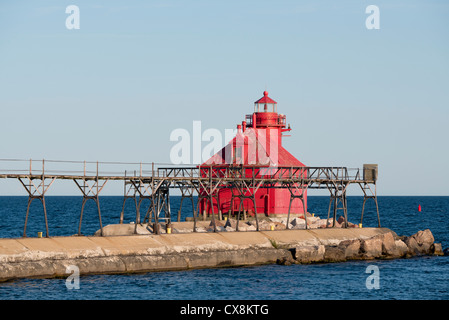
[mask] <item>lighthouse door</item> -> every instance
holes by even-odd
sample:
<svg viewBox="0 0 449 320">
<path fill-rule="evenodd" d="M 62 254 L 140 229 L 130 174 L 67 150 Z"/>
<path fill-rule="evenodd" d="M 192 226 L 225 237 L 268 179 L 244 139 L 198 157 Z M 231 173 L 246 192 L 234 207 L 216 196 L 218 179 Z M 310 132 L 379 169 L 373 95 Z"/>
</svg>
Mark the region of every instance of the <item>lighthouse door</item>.
<svg viewBox="0 0 449 320">
<path fill-rule="evenodd" d="M 270 214 L 269 209 L 269 191 L 267 188 L 267 192 L 264 196 L 264 211 L 265 215 L 269 215 Z"/>
</svg>

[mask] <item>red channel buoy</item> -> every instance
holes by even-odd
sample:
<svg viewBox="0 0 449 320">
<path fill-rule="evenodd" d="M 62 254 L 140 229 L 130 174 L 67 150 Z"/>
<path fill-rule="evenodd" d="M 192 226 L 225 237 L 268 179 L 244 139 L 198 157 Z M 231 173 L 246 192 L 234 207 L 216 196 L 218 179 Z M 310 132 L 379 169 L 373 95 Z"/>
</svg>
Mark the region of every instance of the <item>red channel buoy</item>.
<svg viewBox="0 0 449 320">
<path fill-rule="evenodd" d="M 421 205 L 418 206 L 418 211 L 421 212 Z"/>
</svg>

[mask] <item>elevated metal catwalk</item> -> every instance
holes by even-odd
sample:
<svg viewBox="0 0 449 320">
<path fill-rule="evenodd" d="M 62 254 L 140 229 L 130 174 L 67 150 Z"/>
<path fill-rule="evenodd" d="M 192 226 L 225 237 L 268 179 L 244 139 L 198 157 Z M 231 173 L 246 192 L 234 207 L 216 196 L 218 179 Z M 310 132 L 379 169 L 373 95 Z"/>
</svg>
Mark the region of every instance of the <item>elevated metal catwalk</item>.
<svg viewBox="0 0 449 320">
<path fill-rule="evenodd" d="M 136 209 L 135 226 L 142 223 L 152 224 L 158 226 L 161 220 L 168 224 L 171 222 L 171 215 L 169 190 L 175 188 L 181 191 L 181 207 L 176 221 L 180 221 L 180 215 L 184 198 L 191 199 L 195 232 L 198 215 L 198 205 L 201 199 L 209 200 L 212 210 L 211 219 L 216 232 L 215 218 L 222 219 L 223 212 L 213 212 L 213 200 L 219 201 L 218 190 L 225 188 L 233 190 L 233 198 L 239 198 L 241 207 L 245 198 L 255 203 L 255 192 L 260 188 L 281 188 L 290 190 L 290 207 L 293 201 L 304 201 L 303 196 L 308 189 L 326 189 L 330 194 L 328 217 L 332 214 L 334 226 L 338 210 L 342 210 L 345 220 L 345 227 L 347 227 L 347 190 L 349 185 L 357 184 L 363 192 L 362 220 L 366 201 L 372 198 L 375 202 L 379 228 L 380 221 L 376 190 L 377 172 L 377 165 L 364 165 L 363 169 L 342 167 L 275 167 L 237 166 L 159 166 L 153 163 L 95 162 L 75 161 L 0 159 L 0 179 L 17 179 L 29 194 L 23 237 L 26 237 L 26 227 L 31 202 L 38 198 L 43 204 L 46 229 L 46 237 L 49 237 L 45 197 L 50 187 L 58 180 L 73 180 L 83 196 L 78 232 L 81 236 L 82 217 L 86 201 L 92 199 L 96 202 L 101 232 L 103 236 L 99 196 L 108 181 L 121 181 L 124 185 L 124 200 L 119 222 L 123 223 L 125 200 L 134 199 Z M 137 170 L 107 171 L 102 168 L 111 165 L 137 168 Z M 141 202 L 146 199 L 150 200 L 150 204 L 142 222 L 140 212 Z M 73 165 L 83 165 L 83 170 L 73 170 Z M 196 211 L 193 198 L 196 193 L 198 197 Z M 257 231 L 259 228 L 258 213 L 255 212 Z M 87 166 L 95 166 L 95 170 L 86 170 Z M 240 219 L 241 208 L 237 213 L 237 222 Z M 290 219 L 290 208 L 286 219 Z M 48 163 L 54 168 L 48 170 Z M 307 226 L 307 214 L 304 218 Z M 154 232 L 159 233 L 157 226 Z M 66 164 L 71 166 L 68 171 Z"/>
</svg>

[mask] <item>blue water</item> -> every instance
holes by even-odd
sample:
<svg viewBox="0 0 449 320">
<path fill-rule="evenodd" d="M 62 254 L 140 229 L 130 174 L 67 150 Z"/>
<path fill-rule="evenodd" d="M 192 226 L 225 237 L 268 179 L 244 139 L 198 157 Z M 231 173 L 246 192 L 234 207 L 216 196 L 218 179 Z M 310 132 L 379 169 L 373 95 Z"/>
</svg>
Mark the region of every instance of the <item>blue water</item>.
<svg viewBox="0 0 449 320">
<path fill-rule="evenodd" d="M 119 275 L 103 275 L 81 276 L 79 290 L 67 290 L 65 279 L 24 279 L 0 283 L 0 299 L 56 299 L 60 300 L 81 299 L 95 300 L 126 299 L 139 300 L 144 299 L 157 300 L 161 299 L 176 300 L 219 299 L 260 300 L 339 299 L 367 299 L 430 300 L 449 299 L 449 257 L 417 257 L 408 259 L 363 261 L 327 264 L 281 266 L 277 265 L 237 268 L 225 268 Z M 449 247 L 449 197 L 380 197 L 379 202 L 381 225 L 393 230 L 399 235 L 411 235 L 420 230 L 431 229 L 436 242 L 441 242 L 444 249 Z M 46 197 L 50 236 L 77 234 L 82 197 L 54 197 Z M 27 201 L 27 197 L 0 197 L 0 238 L 22 237 Z M 101 209 L 103 225 L 118 223 L 123 197 L 101 197 Z M 39 230 L 45 233 L 43 210 L 39 200 L 33 201 L 28 222 L 27 235 L 33 238 Z M 100 228 L 95 201 L 90 200 L 86 205 L 83 217 L 82 234 L 91 235 Z M 328 197 L 309 196 L 309 211 L 321 217 L 327 217 Z M 362 197 L 348 197 L 348 217 L 351 222 L 358 223 L 360 219 Z M 366 281 L 370 274 L 366 272 L 368 265 L 377 265 L 379 272 L 379 289 L 367 289 Z M 373 202 L 368 202 L 363 221 L 363 227 L 377 226 L 377 217 Z M 125 207 L 125 223 L 135 220 L 135 210 L 133 202 L 128 200 Z M 178 212 L 180 197 L 171 197 L 172 212 Z M 192 215 L 190 202 L 183 204 L 183 217 Z M 418 205 L 422 206 L 422 211 L 418 213 Z"/>
</svg>

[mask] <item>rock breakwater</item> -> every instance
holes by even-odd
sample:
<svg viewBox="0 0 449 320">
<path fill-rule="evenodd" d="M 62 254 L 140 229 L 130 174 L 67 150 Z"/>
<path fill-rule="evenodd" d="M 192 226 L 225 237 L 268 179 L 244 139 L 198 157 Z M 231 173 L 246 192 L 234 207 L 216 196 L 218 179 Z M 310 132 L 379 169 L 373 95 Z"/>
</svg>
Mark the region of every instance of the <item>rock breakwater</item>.
<svg viewBox="0 0 449 320">
<path fill-rule="evenodd" d="M 392 231 L 387 233 L 381 234 L 365 239 L 355 239 L 343 240 L 336 244 L 302 245 L 290 249 L 293 257 L 285 259 L 279 259 L 276 263 L 288 265 L 295 263 L 301 264 L 316 263 L 341 262 L 351 260 L 389 259 L 408 258 L 419 255 L 436 255 L 441 256 L 445 255 L 443 251 L 440 243 L 434 243 L 434 238 L 432 233 L 428 228 L 411 236 L 398 236 Z"/>
<path fill-rule="evenodd" d="M 236 219 L 231 218 L 224 220 L 214 220 L 216 222 L 199 220 L 196 222 L 195 232 L 214 232 L 214 222 L 215 224 L 215 231 L 220 232 L 229 232 L 240 231 L 257 231 L 257 223 L 254 218 L 239 221 L 238 226 Z M 282 230 L 290 229 L 291 230 L 306 230 L 306 221 L 303 215 L 299 215 L 288 220 L 287 217 L 267 217 L 259 218 L 259 231 Z M 114 235 L 129 235 L 138 234 L 142 235 L 146 234 L 148 235 L 153 234 L 153 225 L 138 224 L 136 228 L 133 223 L 129 224 L 123 224 L 109 225 L 103 228 L 103 235 L 109 236 Z M 313 214 L 307 213 L 307 229 L 320 229 L 330 227 L 341 228 L 345 226 L 345 219 L 341 216 L 336 219 L 334 224 L 334 218 L 327 219 L 318 217 Z M 187 222 L 171 222 L 171 233 L 188 233 L 193 232 L 194 221 Z M 358 228 L 359 225 L 347 221 L 347 227 L 352 228 Z M 160 223 L 159 228 L 160 233 L 166 233 L 166 226 Z M 100 235 L 100 229 L 95 233 L 96 237 Z"/>
<path fill-rule="evenodd" d="M 19 278 L 40 277 L 67 277 L 67 267 L 78 266 L 80 275 L 95 274 L 128 273 L 240 266 L 247 266 L 278 263 L 283 264 L 336 262 L 359 259 L 388 259 L 409 257 L 415 255 L 442 254 L 441 245 L 435 244 L 430 230 L 421 231 L 409 237 L 399 237 L 388 228 L 320 228 L 303 230 L 285 230 L 242 232 L 194 232 L 173 234 L 116 236 L 85 236 L 34 238 L 0 239 L 0 281 Z M 104 228 L 107 232 L 118 231 L 114 228 Z"/>
</svg>

